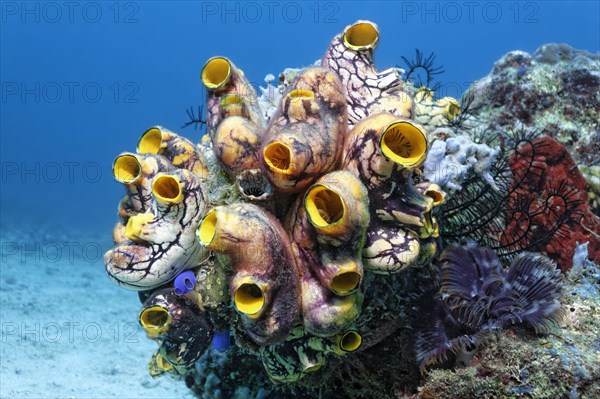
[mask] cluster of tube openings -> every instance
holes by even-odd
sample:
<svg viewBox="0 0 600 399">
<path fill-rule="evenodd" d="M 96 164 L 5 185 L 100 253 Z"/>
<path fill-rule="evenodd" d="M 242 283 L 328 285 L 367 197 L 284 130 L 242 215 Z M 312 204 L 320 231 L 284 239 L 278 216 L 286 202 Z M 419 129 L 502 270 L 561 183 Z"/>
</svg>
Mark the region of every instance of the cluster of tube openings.
<svg viewBox="0 0 600 399">
<path fill-rule="evenodd" d="M 123 286 L 137 290 L 150 290 L 165 284 L 186 269 L 197 267 L 210 250 L 226 255 L 232 265 L 229 286 L 232 302 L 250 339 L 262 346 L 261 357 L 270 377 L 277 382 L 291 381 L 322 366 L 326 354 L 351 352 L 360 348 L 361 336 L 352 325 L 361 312 L 362 295 L 361 288 L 365 270 L 383 274 L 397 272 L 433 256 L 438 228 L 431 211 L 444 200 L 440 188 L 430 183 L 413 185 L 413 172 L 425 159 L 428 144 L 425 129 L 414 121 L 412 98 L 398 88 L 401 83 L 395 69 L 379 72 L 373 67 L 371 55 L 379 39 L 375 25 L 361 20 L 335 38 L 320 67 L 306 68 L 295 78 L 268 124 L 258 105 L 258 96 L 240 69 L 223 56 L 209 59 L 200 74 L 207 91 L 207 124 L 213 150 L 223 169 L 236 181 L 244 202 L 208 208 L 203 184 L 208 174 L 202 155 L 192 143 L 159 126 L 149 130 L 141 137 L 136 153 L 125 153 L 116 158 L 113 168 L 115 178 L 127 186 L 127 194 L 118 208 L 122 221 L 115 229 L 114 238 L 117 246 L 104 256 L 109 276 Z M 200 306 L 189 295 L 177 296 L 170 289 L 155 291 L 145 302 L 139 319 L 147 334 L 162 345 L 152 360 L 159 369 L 193 364 L 207 347 L 212 332 Z M 350 68 L 363 87 L 348 89 L 357 82 L 336 71 Z"/>
</svg>

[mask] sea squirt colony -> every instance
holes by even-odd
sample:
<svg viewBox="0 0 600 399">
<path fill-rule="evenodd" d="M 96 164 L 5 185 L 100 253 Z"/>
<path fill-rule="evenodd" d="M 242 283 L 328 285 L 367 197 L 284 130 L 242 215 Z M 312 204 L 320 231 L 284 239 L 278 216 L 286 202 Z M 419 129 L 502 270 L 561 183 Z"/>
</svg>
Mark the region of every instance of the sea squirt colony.
<svg viewBox="0 0 600 399">
<path fill-rule="evenodd" d="M 261 108 L 257 93 L 237 66 L 224 56 L 208 59 L 200 75 L 207 91 L 206 134 L 198 145 L 158 125 L 146 131 L 139 140 L 136 153 L 122 153 L 113 163 L 114 177 L 127 188 L 118 210 L 120 219 L 113 231 L 115 246 L 104 255 L 108 277 L 124 288 L 138 291 L 143 305 L 138 319 L 149 337 L 160 345 L 148 365 L 152 376 L 170 373 L 181 375 L 193 367 L 212 342 L 221 350 L 227 350 L 228 332 L 260 358 L 270 379 L 276 383 L 293 382 L 325 365 L 328 356 L 343 356 L 360 348 L 363 335 L 354 326 L 361 313 L 365 273 L 389 274 L 430 264 L 439 251 L 439 227 L 434 213 L 447 196 L 438 185 L 425 180 L 420 169 L 427 155 L 429 133 L 453 120 L 461 112 L 457 100 L 447 97 L 434 101 L 432 92 L 425 87 L 409 94 L 397 68 L 376 71 L 372 56 L 380 37 L 376 24 L 358 20 L 333 39 L 319 66 L 305 68 L 291 81 L 272 115 Z M 447 349 L 455 352 L 468 344 L 449 336 L 439 347 L 438 331 L 424 332 L 438 341 L 422 343 L 417 359 L 423 367 L 441 357 Z M 496 316 L 504 323 L 533 319 L 515 290 L 502 292 L 506 307 L 521 306 L 521 316 Z M 461 318 L 465 309 L 476 313 L 484 305 L 457 300 L 440 305 L 457 312 L 455 325 L 471 325 L 473 320 Z M 536 294 L 527 289 L 528 278 L 519 276 L 518 270 L 509 273 L 534 303 Z M 446 266 L 445 273 L 451 280 L 443 284 L 453 293 L 465 291 Z M 543 324 L 558 313 L 555 297 L 548 300 L 554 308 L 535 320 Z M 480 290 L 489 295 L 498 280 L 493 280 Z M 486 320 L 478 320 L 488 331 L 497 325 Z M 445 265 L 450 265 L 456 257 L 449 253 Z"/>
</svg>

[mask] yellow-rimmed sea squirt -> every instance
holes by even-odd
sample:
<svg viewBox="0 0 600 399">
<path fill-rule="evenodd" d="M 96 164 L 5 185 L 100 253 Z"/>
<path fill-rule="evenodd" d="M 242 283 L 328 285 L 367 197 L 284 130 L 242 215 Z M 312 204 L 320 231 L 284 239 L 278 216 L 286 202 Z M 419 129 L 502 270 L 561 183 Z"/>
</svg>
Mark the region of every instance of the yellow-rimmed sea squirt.
<svg viewBox="0 0 600 399">
<path fill-rule="evenodd" d="M 333 354 L 341 356 L 354 352 L 361 347 L 362 337 L 356 330 L 348 330 L 328 338 L 319 337 L 306 333 L 304 329 L 298 327 L 293 330 L 285 341 L 277 344 L 261 347 L 260 356 L 266 372 L 272 382 L 278 384 L 295 382 L 308 375 L 320 371 L 326 364 L 328 356 Z"/>
<path fill-rule="evenodd" d="M 413 172 L 425 159 L 427 148 L 427 140 L 425 130 L 419 125 L 411 121 L 387 113 L 383 113 L 361 120 L 349 133 L 344 151 L 344 167 L 355 175 L 359 177 L 369 190 L 369 206 L 371 218 L 363 254 L 366 268 L 374 272 L 383 274 L 397 272 L 417 263 L 421 249 L 419 238 L 436 235 L 436 223 L 430 212 L 435 203 L 443 200 L 441 191 L 436 190 L 434 186 L 416 188 L 413 184 Z"/>
<path fill-rule="evenodd" d="M 344 149 L 343 166 L 361 179 L 368 189 L 376 188 L 399 172 L 415 169 L 425 160 L 427 148 L 427 139 L 425 130 L 419 125 L 407 119 L 400 118 L 388 113 L 381 113 L 364 119 L 350 130 Z"/>
<path fill-rule="evenodd" d="M 155 126 L 143 133 L 138 142 L 137 151 L 140 154 L 158 154 L 167 158 L 175 167 L 186 169 L 203 179 L 207 178 L 208 172 L 204 158 L 198 147 L 189 140 L 172 132 L 165 128 L 160 126 Z"/>
<path fill-rule="evenodd" d="M 256 93 L 250 94 L 237 94 L 236 92 L 222 95 L 219 102 L 220 116 L 219 123 L 212 129 L 208 130 L 216 156 L 229 175 L 233 177 L 246 170 L 257 169 L 261 167 L 260 150 L 265 129 L 265 121 L 256 109 L 257 103 Z"/>
<path fill-rule="evenodd" d="M 338 355 L 345 355 L 356 351 L 361 348 L 362 342 L 362 336 L 357 330 L 351 329 L 329 339 L 332 341 L 331 350 Z"/>
<path fill-rule="evenodd" d="M 251 108 L 246 99 L 238 94 L 227 94 L 221 97 L 220 106 L 222 119 L 217 128 L 209 130 L 214 152 L 220 163 L 231 178 L 236 180 L 240 194 L 246 200 L 259 202 L 261 206 L 270 209 L 270 205 L 266 202 L 271 196 L 273 190 L 268 179 L 261 169 L 262 162 L 261 148 L 265 128 L 263 119 L 250 113 Z"/>
<path fill-rule="evenodd" d="M 230 280 L 230 290 L 234 307 L 241 314 L 243 326 L 248 334 L 257 344 L 264 345 L 279 342 L 285 338 L 298 320 L 300 291 L 298 273 L 294 259 L 290 241 L 277 219 L 256 205 L 238 203 L 215 207 L 204 217 L 197 231 L 198 239 L 208 249 L 228 255 L 232 262 L 233 274 Z"/>
<path fill-rule="evenodd" d="M 115 224 L 115 225 L 113 229 L 112 238 L 113 238 L 113 242 L 115 245 L 120 244 L 128 240 L 128 239 L 125 233 L 126 229 L 126 225 L 124 222 L 120 221 Z M 120 203 L 119 210 L 120 211 L 121 209 L 121 205 Z M 125 196 L 124 201 L 126 198 Z"/>
<path fill-rule="evenodd" d="M 424 160 L 427 148 L 427 143 L 426 132 L 421 126 L 416 124 L 409 120 L 396 120 L 385 128 L 381 135 L 379 145 L 380 151 L 386 158 L 407 169 L 413 169 L 419 166 Z"/>
<path fill-rule="evenodd" d="M 260 348 L 260 356 L 264 367 L 270 380 L 276 384 L 296 382 L 307 375 L 319 371 L 326 363 L 326 359 L 330 352 L 330 342 L 326 339 L 306 334 L 303 329 L 296 327 L 290 334 L 286 340 L 280 343 L 272 345 L 264 346 Z"/>
<path fill-rule="evenodd" d="M 355 321 L 359 316 L 362 308 L 363 294 L 357 289 L 347 295 L 341 296 L 336 294 L 328 287 L 323 286 L 317 276 L 316 277 L 306 265 L 302 273 L 301 287 L 302 297 L 302 311 L 304 327 L 306 331 L 317 336 L 325 337 L 337 334 L 342 331 Z"/>
<path fill-rule="evenodd" d="M 369 191 L 371 219 L 376 217 L 384 221 L 395 221 L 418 229 L 426 224 L 425 215 L 433 206 L 433 198 L 419 193 L 412 184 L 412 174 L 414 169 L 421 165 L 425 158 L 427 149 L 426 133 L 421 126 L 407 119 L 399 118 L 391 114 L 383 113 L 362 120 L 349 133 L 344 152 L 344 168 L 360 178 Z"/>
<path fill-rule="evenodd" d="M 295 216 L 294 226 L 299 228 L 293 232 L 293 241 L 307 251 L 318 251 L 321 263 L 314 271 L 323 285 L 329 288 L 338 295 L 347 295 L 357 289 L 363 277 L 363 271 L 361 259 L 361 251 L 364 244 L 366 228 L 369 224 L 368 197 L 366 189 L 359 179 L 347 171 L 337 171 L 324 176 L 308 189 L 302 200 L 301 208 Z M 306 238 L 312 236 L 317 245 L 304 246 Z"/>
<path fill-rule="evenodd" d="M 439 237 L 439 226 L 437 220 L 434 215 L 437 210 L 437 208 L 445 202 L 446 194 L 438 184 L 427 182 L 417 183 L 414 187 L 416 191 L 425 196 L 431 198 L 432 206 L 430 210 L 425 213 L 424 225 L 419 230 L 422 239 L 431 237 L 435 238 Z"/>
<path fill-rule="evenodd" d="M 382 112 L 390 112 L 400 117 L 411 117 L 413 105 L 411 97 L 402 91 L 403 82 L 400 78 L 400 72 L 395 68 L 391 68 L 381 71 L 377 71 L 374 66 L 373 55 L 379 40 L 379 32 L 377 26 L 369 21 L 360 20 L 355 23 L 346 27 L 343 32 L 334 37 L 322 60 L 322 65 L 332 70 L 338 74 L 347 92 L 348 118 L 351 127 L 364 118 Z"/>
<path fill-rule="evenodd" d="M 169 372 L 169 365 L 180 367 L 192 367 L 212 342 L 212 329 L 203 311 L 199 308 L 196 295 L 177 295 L 173 288 L 157 290 L 145 301 L 139 315 L 139 322 L 149 338 L 155 340 L 160 346 L 159 352 L 160 358 L 155 359 L 159 368 Z"/>
<path fill-rule="evenodd" d="M 272 118 L 264 138 L 262 149 L 263 166 L 266 174 L 277 191 L 285 193 L 298 193 L 304 189 L 321 175 L 334 170 L 339 164 L 341 149 L 346 132 L 347 118 L 344 90 L 336 74 L 324 68 L 313 67 L 305 70 L 294 81 L 289 92 L 282 98 L 279 108 Z"/>
<path fill-rule="evenodd" d="M 367 237 L 365 245 L 363 249 L 363 260 L 365 269 L 374 273 L 383 274 L 395 273 L 405 269 L 417 263 L 421 249 L 420 239 L 418 234 L 395 223 L 383 222 L 377 218 L 373 218 L 367 231 Z"/>
<path fill-rule="evenodd" d="M 161 172 L 169 172 L 175 169 L 171 163 L 161 155 L 149 154 L 137 154 L 125 152 L 115 158 L 112 168 L 114 179 L 126 186 L 127 193 L 120 203 L 118 213 L 126 221 L 131 216 L 136 213 L 149 211 L 152 201 L 152 197 L 151 182 L 155 175 Z"/>
<path fill-rule="evenodd" d="M 133 290 L 146 290 L 157 287 L 173 279 L 184 270 L 197 266 L 204 258 L 207 252 L 196 240 L 196 229 L 206 209 L 206 194 L 203 190 L 199 177 L 187 170 L 181 169 L 173 172 L 157 174 L 152 180 L 152 205 L 150 211 L 136 214 L 130 217 L 125 228 L 125 233 L 129 240 L 116 246 L 104 255 L 105 268 L 110 278 L 120 285 Z"/>
<path fill-rule="evenodd" d="M 442 205 L 445 201 L 447 195 L 438 184 L 427 182 L 423 182 L 415 185 L 415 189 L 420 193 L 433 199 L 432 205 L 435 207 Z"/>
<path fill-rule="evenodd" d="M 247 79 L 242 71 L 233 64 L 228 58 L 217 56 L 209 59 L 205 64 L 201 72 L 201 80 L 208 94 L 207 98 L 206 117 L 207 130 L 211 135 L 223 118 L 239 114 L 245 117 L 254 123 L 260 126 L 264 124 L 262 113 L 258 105 L 258 97 L 254 88 Z"/>
<path fill-rule="evenodd" d="M 338 171 L 325 175 L 309 188 L 305 194 L 296 201 L 286 219 L 286 227 L 290 234 L 295 254 L 302 276 L 302 306 L 304 325 L 307 331 L 315 335 L 326 336 L 337 334 L 353 321 L 360 313 L 361 294 L 359 289 L 363 277 L 362 254 L 366 229 L 369 223 L 368 200 L 367 191 L 358 178 L 346 171 Z"/>
<path fill-rule="evenodd" d="M 426 127 L 428 131 L 433 132 L 435 129 L 448 126 L 454 120 L 458 117 L 461 111 L 460 103 L 455 99 L 451 97 L 444 97 L 434 101 L 434 91 L 426 87 L 421 87 L 416 91 L 414 98 L 414 120 Z"/>
<path fill-rule="evenodd" d="M 180 376 L 185 374 L 187 370 L 187 367 L 176 366 L 172 364 L 163 357 L 160 353 L 162 349 L 158 348 L 153 354 L 150 359 L 148 363 L 148 373 L 152 378 L 156 378 L 166 374 L 169 374 L 175 376 Z"/>
<path fill-rule="evenodd" d="M 264 127 L 256 124 L 248 119 L 241 116 L 231 116 L 222 121 L 214 132 L 212 139 L 213 146 L 216 157 L 230 176 L 236 176 L 246 170 L 257 169 L 261 168 L 261 159 L 260 150 L 264 131 Z"/>
</svg>

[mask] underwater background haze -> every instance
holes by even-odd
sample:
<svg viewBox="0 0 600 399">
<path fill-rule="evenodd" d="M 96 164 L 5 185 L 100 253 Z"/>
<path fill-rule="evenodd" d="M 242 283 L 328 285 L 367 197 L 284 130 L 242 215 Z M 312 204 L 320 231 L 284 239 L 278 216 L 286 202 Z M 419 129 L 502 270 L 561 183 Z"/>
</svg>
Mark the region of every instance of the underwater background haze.
<svg viewBox="0 0 600 399">
<path fill-rule="evenodd" d="M 111 232 L 118 220 L 117 203 L 125 193 L 112 174 L 113 159 L 123 151 L 134 151 L 141 134 L 158 124 L 198 144 L 207 127 L 188 125 L 190 108 L 196 115 L 208 96 L 199 76 L 208 58 L 219 55 L 233 60 L 258 92 L 269 73 L 277 77 L 286 68 L 306 68 L 322 58 L 333 37 L 358 20 L 369 20 L 378 25 L 380 40 L 374 56 L 378 70 L 394 67 L 409 69 L 403 57 L 413 61 L 418 48 L 425 56 L 435 53 L 434 66 L 443 66 L 443 73 L 434 76 L 437 98 L 448 96 L 459 99 L 472 83 L 490 74 L 495 63 L 510 51 L 521 50 L 531 54 L 546 43 L 561 43 L 598 55 L 600 48 L 600 1 L 365 1 L 75 1 L 1 1 L 0 6 L 0 162 L 1 166 L 0 215 L 0 307 L 2 328 L 0 398 L 103 397 L 195 397 L 185 384 L 165 377 L 156 380 L 148 376 L 147 362 L 155 347 L 137 323 L 139 305 L 136 293 L 120 289 L 107 278 L 102 255 L 112 247 Z"/>
</svg>

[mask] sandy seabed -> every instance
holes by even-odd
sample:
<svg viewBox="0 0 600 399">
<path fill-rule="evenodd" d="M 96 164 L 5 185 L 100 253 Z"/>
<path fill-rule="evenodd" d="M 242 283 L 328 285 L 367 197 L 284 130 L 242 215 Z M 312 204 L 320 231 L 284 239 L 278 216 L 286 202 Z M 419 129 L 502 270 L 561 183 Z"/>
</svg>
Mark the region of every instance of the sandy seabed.
<svg viewBox="0 0 600 399">
<path fill-rule="evenodd" d="M 3 224 L 0 228 L 1 237 L 0 282 L 0 315 L 2 331 L 0 347 L 0 398 L 194 398 L 183 382 L 166 377 L 153 379 L 147 374 L 147 363 L 157 345 L 145 337 L 145 333 L 137 323 L 139 304 L 136 293 L 118 287 L 106 277 L 101 255 L 111 246 L 110 232 L 88 233 L 65 232 L 60 227 L 16 226 Z"/>
</svg>

